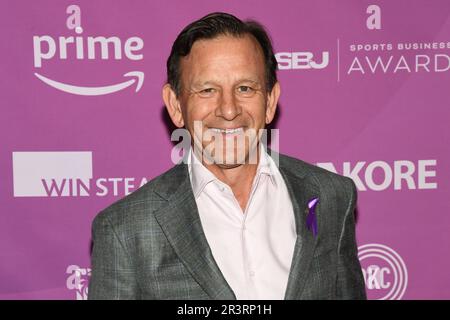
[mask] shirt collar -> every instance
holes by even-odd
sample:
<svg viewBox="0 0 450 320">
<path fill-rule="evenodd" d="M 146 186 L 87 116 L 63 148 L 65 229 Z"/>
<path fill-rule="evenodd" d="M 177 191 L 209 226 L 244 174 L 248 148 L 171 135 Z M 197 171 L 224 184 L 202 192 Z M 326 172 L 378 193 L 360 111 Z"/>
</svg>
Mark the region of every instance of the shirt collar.
<svg viewBox="0 0 450 320">
<path fill-rule="evenodd" d="M 218 178 L 202 164 L 193 151 L 192 148 L 189 148 L 188 163 L 189 175 L 193 191 L 195 198 L 199 196 L 204 189 L 206 185 L 213 181 L 218 180 Z M 271 167 L 275 164 L 271 160 L 263 144 L 259 143 L 259 161 L 254 181 L 257 181 L 259 177 L 263 174 L 269 176 L 272 183 L 276 186 L 276 181 L 274 173 L 274 169 Z"/>
</svg>

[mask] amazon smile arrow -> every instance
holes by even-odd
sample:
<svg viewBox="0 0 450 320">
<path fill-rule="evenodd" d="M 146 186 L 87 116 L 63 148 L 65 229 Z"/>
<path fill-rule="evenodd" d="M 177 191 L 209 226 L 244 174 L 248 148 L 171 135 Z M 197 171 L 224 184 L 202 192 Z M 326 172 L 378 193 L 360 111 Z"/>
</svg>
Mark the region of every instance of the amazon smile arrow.
<svg viewBox="0 0 450 320">
<path fill-rule="evenodd" d="M 96 87 L 85 87 L 72 85 L 59 82 L 45 77 L 37 73 L 33 74 L 42 81 L 50 86 L 62 91 L 73 94 L 80 95 L 85 95 L 89 96 L 102 95 L 113 93 L 124 89 L 130 86 L 136 82 L 135 78 L 116 84 L 108 86 Z M 137 79 L 137 83 L 135 92 L 139 91 L 143 84 L 144 78 L 144 73 L 139 71 L 132 71 L 123 75 L 126 77 L 130 77 L 135 76 Z"/>
</svg>

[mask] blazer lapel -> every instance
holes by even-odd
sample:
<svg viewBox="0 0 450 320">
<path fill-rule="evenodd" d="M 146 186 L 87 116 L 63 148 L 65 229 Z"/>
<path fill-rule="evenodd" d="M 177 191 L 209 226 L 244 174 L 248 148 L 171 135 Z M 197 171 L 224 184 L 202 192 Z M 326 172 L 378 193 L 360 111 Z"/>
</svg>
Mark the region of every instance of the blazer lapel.
<svg viewBox="0 0 450 320">
<path fill-rule="evenodd" d="M 285 297 L 286 300 L 295 299 L 299 298 L 304 288 L 308 276 L 308 272 L 314 253 L 318 237 L 314 237 L 312 231 L 308 230 L 306 224 L 306 220 L 308 213 L 308 201 L 315 197 L 319 196 L 318 191 L 318 187 L 306 177 L 301 178 L 284 166 L 281 158 L 280 161 L 280 171 L 285 181 L 292 203 L 295 215 L 297 238 L 295 245 L 294 251 Z M 319 235 L 320 233 L 320 224 L 319 226 Z"/>
<path fill-rule="evenodd" d="M 212 299 L 226 299 L 224 300 L 237 299 L 223 276 L 213 257 L 202 227 L 197 207 L 189 179 L 187 165 L 178 165 L 175 169 L 173 177 L 168 177 L 167 182 L 170 186 L 166 189 L 168 193 L 162 192 L 157 193 L 167 200 L 167 205 L 154 212 L 155 217 L 173 248 L 175 252 L 194 278 L 198 283 Z"/>
</svg>

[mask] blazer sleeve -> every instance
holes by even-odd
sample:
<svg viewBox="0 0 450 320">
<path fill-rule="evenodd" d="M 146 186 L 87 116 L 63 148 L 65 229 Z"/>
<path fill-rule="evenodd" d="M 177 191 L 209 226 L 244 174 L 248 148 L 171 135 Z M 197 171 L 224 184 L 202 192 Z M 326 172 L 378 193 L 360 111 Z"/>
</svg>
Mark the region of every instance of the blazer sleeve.
<svg viewBox="0 0 450 320">
<path fill-rule="evenodd" d="M 350 194 L 347 207 L 343 221 L 341 225 L 338 247 L 337 286 L 337 299 L 356 300 L 367 299 L 365 288 L 365 284 L 360 263 L 358 257 L 358 251 L 355 234 L 355 211 L 357 196 L 357 192 L 355 184 L 350 178 L 346 178 L 347 181 L 346 190 L 350 190 Z"/>
<path fill-rule="evenodd" d="M 134 267 L 127 251 L 124 243 L 119 237 L 108 219 L 107 214 L 99 214 L 94 220 L 92 226 L 92 236 L 93 244 L 91 260 L 91 276 L 89 284 L 88 295 L 89 300 L 138 299 L 138 291 Z"/>
</svg>

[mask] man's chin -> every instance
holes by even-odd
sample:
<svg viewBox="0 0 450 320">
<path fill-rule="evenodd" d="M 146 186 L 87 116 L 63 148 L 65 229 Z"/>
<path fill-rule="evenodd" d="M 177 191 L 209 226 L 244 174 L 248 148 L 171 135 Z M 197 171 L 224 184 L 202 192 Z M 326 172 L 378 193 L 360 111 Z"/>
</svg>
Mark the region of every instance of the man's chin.
<svg viewBox="0 0 450 320">
<path fill-rule="evenodd" d="M 229 169 L 238 167 L 247 164 L 257 164 L 257 157 L 249 157 L 248 151 L 235 151 L 234 153 L 228 154 L 224 153 L 223 157 L 213 156 L 208 154 L 204 154 L 204 159 L 208 161 L 207 164 L 212 164 L 224 169 Z M 253 158 L 253 162 L 249 161 Z"/>
<path fill-rule="evenodd" d="M 223 169 L 231 169 L 236 168 L 243 165 L 243 163 L 226 164 L 220 164 L 217 163 L 213 164 L 220 168 Z"/>
</svg>

